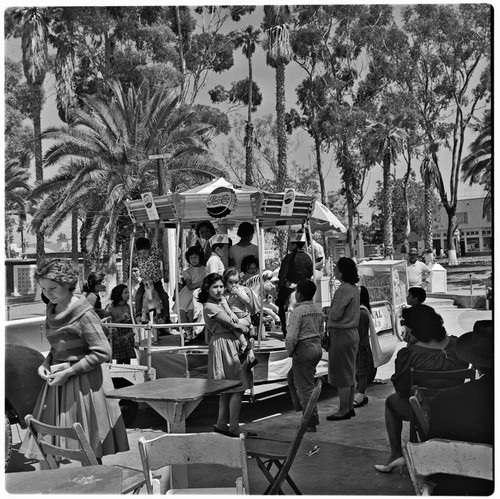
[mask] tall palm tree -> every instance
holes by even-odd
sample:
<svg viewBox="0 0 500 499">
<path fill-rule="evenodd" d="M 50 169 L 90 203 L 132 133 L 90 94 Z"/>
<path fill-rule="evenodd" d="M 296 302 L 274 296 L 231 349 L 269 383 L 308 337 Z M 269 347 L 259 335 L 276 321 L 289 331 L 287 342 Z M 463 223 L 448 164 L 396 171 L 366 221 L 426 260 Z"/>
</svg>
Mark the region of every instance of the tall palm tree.
<svg viewBox="0 0 500 499">
<path fill-rule="evenodd" d="M 492 207 L 492 186 L 491 175 L 493 166 L 492 159 L 492 134 L 491 109 L 485 113 L 482 124 L 477 129 L 478 135 L 469 147 L 470 154 L 463 160 L 462 167 L 462 181 L 469 181 L 471 186 L 474 183 L 479 183 L 485 187 L 486 196 L 483 205 L 483 218 Z"/>
<path fill-rule="evenodd" d="M 399 126 L 404 116 L 394 116 L 384 105 L 380 111 L 379 121 L 369 121 L 367 128 L 367 132 L 371 138 L 371 142 L 375 152 L 374 160 L 382 164 L 383 172 L 384 220 L 383 228 L 384 250 L 384 257 L 387 259 L 392 259 L 393 253 L 393 212 L 392 203 L 393 181 L 391 170 L 391 165 L 396 165 L 396 160 L 402 149 L 402 143 L 407 134 Z"/>
<path fill-rule="evenodd" d="M 158 151 L 165 156 L 163 167 L 166 172 L 175 174 L 181 168 L 181 176 L 191 173 L 194 178 L 210 179 L 224 174 L 221 166 L 209 156 L 203 143 L 204 136 L 212 128 L 208 125 L 197 123 L 190 108 L 179 105 L 179 100 L 163 87 L 150 95 L 149 85 L 145 82 L 137 89 L 131 87 L 126 93 L 118 82 L 111 82 L 109 86 L 110 96 L 92 96 L 83 99 L 85 109 L 75 110 L 73 125 L 49 128 L 44 133 L 44 139 L 56 142 L 47 150 L 44 160 L 45 166 L 64 165 L 58 174 L 37 186 L 32 196 L 41 199 L 37 212 L 35 229 L 44 230 L 52 234 L 74 210 L 85 212 L 91 221 L 87 239 L 88 252 L 99 252 L 103 257 L 107 257 L 108 286 L 113 286 L 116 279 L 116 240 L 120 217 L 124 215 L 124 200 L 138 198 L 141 191 L 155 191 L 158 181 L 155 162 L 147 158 Z M 165 185 L 165 193 L 171 185 Z"/>
<path fill-rule="evenodd" d="M 41 115 L 44 92 L 43 86 L 48 66 L 48 31 L 47 8 L 39 7 L 31 7 L 27 8 L 15 8 L 12 13 L 15 20 L 22 25 L 22 49 L 23 69 L 28 84 L 31 88 L 32 102 L 32 115 L 34 134 L 35 179 L 38 182 L 43 180 L 43 164 L 41 129 Z M 39 232 L 36 236 L 36 251 L 38 261 L 45 256 L 43 233 Z"/>
<path fill-rule="evenodd" d="M 420 172 L 424 183 L 424 209 L 425 219 L 424 240 L 426 249 L 433 249 L 433 238 L 432 215 L 431 193 L 437 177 L 436 172 L 437 168 L 430 155 L 426 154 L 421 164 Z"/>
<path fill-rule="evenodd" d="M 252 57 L 255 51 L 257 43 L 260 43 L 259 36 L 261 32 L 259 29 L 254 29 L 253 26 L 249 26 L 244 30 L 240 30 L 234 34 L 233 41 L 236 48 L 242 47 L 242 51 L 248 61 L 248 70 L 249 74 L 248 81 L 248 111 L 247 120 L 245 128 L 246 167 L 246 185 L 253 186 L 253 137 L 254 127 L 252 121 L 252 110 L 253 104 L 252 100 L 253 88 L 253 78 Z"/>
<path fill-rule="evenodd" d="M 264 20 L 262 25 L 267 34 L 267 39 L 265 45 L 267 51 L 266 58 L 267 64 L 276 69 L 276 114 L 278 149 L 278 164 L 277 187 L 278 192 L 283 191 L 286 185 L 287 175 L 287 139 L 285 123 L 285 67 L 291 60 L 293 55 L 289 37 L 290 33 L 287 23 L 291 16 L 291 11 L 289 6 L 285 5 L 266 5 L 264 8 Z"/>
</svg>

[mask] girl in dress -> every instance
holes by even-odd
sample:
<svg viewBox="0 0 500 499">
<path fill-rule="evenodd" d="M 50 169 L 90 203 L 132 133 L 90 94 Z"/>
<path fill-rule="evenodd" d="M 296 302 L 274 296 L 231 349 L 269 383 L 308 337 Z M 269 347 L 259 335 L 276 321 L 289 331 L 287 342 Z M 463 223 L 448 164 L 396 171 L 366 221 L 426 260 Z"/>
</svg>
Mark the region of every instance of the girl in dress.
<svg viewBox="0 0 500 499">
<path fill-rule="evenodd" d="M 184 285 L 179 293 L 179 305 L 181 322 L 194 322 L 194 309 L 195 305 L 193 301 L 193 292 L 200 287 L 207 272 L 204 263 L 204 253 L 200 246 L 195 245 L 189 248 L 185 254 L 185 258 L 189 264 L 187 268 L 181 272 Z M 192 332 L 190 328 L 187 332 L 188 340 Z"/>
<path fill-rule="evenodd" d="M 222 276 L 216 273 L 211 273 L 204 278 L 198 298 L 199 302 L 203 304 L 203 311 L 208 339 L 208 379 L 217 379 L 240 380 L 243 386 L 222 393 L 219 397 L 218 419 L 213 431 L 230 436 L 238 436 L 240 432 L 239 425 L 239 420 L 243 393 L 249 386 L 247 377 L 238 356 L 246 350 L 247 346 L 244 334 L 248 332 L 248 327 L 238 322 L 233 322 L 222 306 L 224 287 Z"/>
<path fill-rule="evenodd" d="M 129 288 L 124 284 L 119 284 L 113 288 L 110 298 L 110 303 L 105 311 L 104 317 L 110 317 L 110 322 L 117 323 L 124 323 L 128 324 L 132 323 L 128 301 L 130 297 Z M 134 343 L 134 333 L 132 329 L 126 328 L 112 328 L 110 341 L 112 346 L 112 356 L 118 363 L 125 364 L 131 364 L 131 358 L 136 358 Z"/>
<path fill-rule="evenodd" d="M 78 278 L 78 272 L 68 260 L 57 259 L 41 263 L 35 273 L 35 277 L 48 300 L 45 333 L 51 348 L 44 362 L 38 369 L 39 376 L 46 381 L 37 400 L 33 413 L 34 418 L 51 425 L 68 427 L 77 421 L 82 425 L 93 451 L 98 459 L 105 455 L 129 450 L 126 430 L 117 400 L 107 399 L 105 393 L 113 390 L 113 384 L 106 364 L 111 358 L 111 347 L 103 331 L 101 323 L 92 306 L 85 297 L 78 297 L 73 294 Z M 43 460 L 32 437 L 28 432 L 19 450 L 29 458 Z M 67 447 L 78 445 L 69 441 L 61 443 Z"/>
</svg>

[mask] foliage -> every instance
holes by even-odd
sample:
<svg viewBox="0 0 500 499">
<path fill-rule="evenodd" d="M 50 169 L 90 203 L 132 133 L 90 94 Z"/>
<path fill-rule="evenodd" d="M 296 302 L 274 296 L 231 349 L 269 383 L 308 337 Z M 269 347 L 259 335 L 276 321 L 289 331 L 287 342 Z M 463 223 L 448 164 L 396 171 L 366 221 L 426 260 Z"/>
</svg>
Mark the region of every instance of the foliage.
<svg viewBox="0 0 500 499">
<path fill-rule="evenodd" d="M 424 187 L 422 183 L 415 180 L 416 176 L 413 171 L 408 184 L 408 196 L 407 201 L 409 206 L 410 220 L 412 231 L 417 234 L 423 236 L 425 229 L 425 213 L 423 209 L 424 191 Z M 395 180 L 392 194 L 394 241 L 394 245 L 400 245 L 405 242 L 406 218 L 406 209 L 404 199 L 403 187 L 404 179 Z M 377 185 L 377 189 L 372 199 L 369 203 L 369 207 L 373 209 L 372 222 L 369 231 L 372 235 L 363 234 L 368 238 L 368 242 L 372 244 L 383 244 L 384 205 L 385 201 L 382 182 L 378 180 Z M 435 193 L 431 194 L 431 206 L 435 224 L 440 221 L 436 218 L 439 216 L 439 199 Z"/>
<path fill-rule="evenodd" d="M 462 181 L 469 181 L 470 185 L 476 183 L 485 187 L 486 195 L 483 206 L 483 216 L 485 217 L 488 211 L 492 209 L 492 170 L 493 166 L 492 155 L 493 148 L 492 137 L 492 126 L 491 109 L 484 113 L 483 121 L 474 129 L 478 134 L 469 147 L 469 155 L 464 160 L 462 166 Z"/>
<path fill-rule="evenodd" d="M 151 94 L 148 85 L 144 84 L 136 90 L 132 87 L 127 93 L 118 82 L 111 82 L 109 90 L 112 98 L 92 96 L 85 98 L 85 107 L 91 111 L 77 110 L 74 125 L 49 128 L 44 132 L 44 138 L 56 142 L 46 151 L 45 165 L 61 165 L 60 173 L 37 187 L 33 195 L 38 198 L 42 196 L 33 230 L 42 230 L 53 233 L 72 210 L 82 211 L 89 222 L 88 251 L 97 251 L 103 236 L 107 243 L 101 250 L 106 254 L 114 249 L 114 233 L 119 219 L 124 216 L 124 200 L 138 198 L 140 192 L 157 190 L 158 184 L 156 161 L 149 160 L 149 155 L 156 153 L 166 153 L 161 169 L 174 175 L 178 171 L 184 182 L 186 172 L 193 172 L 197 178 L 210 179 L 223 173 L 206 153 L 203 143 L 204 135 L 211 130 L 211 126 L 194 122 L 192 109 L 179 105 L 178 98 L 172 96 L 168 89 L 161 89 Z"/>
</svg>

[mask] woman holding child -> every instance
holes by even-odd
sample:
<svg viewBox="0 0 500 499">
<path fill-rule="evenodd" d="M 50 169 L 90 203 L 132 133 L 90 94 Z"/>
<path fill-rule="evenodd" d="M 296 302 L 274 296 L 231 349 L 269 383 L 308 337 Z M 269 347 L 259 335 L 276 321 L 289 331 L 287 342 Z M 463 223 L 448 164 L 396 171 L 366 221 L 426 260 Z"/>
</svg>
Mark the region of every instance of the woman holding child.
<svg viewBox="0 0 500 499">
<path fill-rule="evenodd" d="M 247 326 L 239 322 L 233 322 L 228 312 L 227 303 L 224 297 L 225 288 L 222 276 L 216 273 L 211 273 L 204 278 L 198 297 L 198 301 L 203 304 L 203 311 L 209 345 L 208 358 L 208 379 L 217 379 L 240 380 L 243 386 L 222 393 L 219 397 L 219 408 L 217 422 L 213 431 L 230 436 L 238 436 L 240 432 L 239 427 L 239 419 L 242 399 L 244 391 L 250 387 L 239 356 L 247 349 L 247 341 L 244 335 L 250 330 Z"/>
</svg>

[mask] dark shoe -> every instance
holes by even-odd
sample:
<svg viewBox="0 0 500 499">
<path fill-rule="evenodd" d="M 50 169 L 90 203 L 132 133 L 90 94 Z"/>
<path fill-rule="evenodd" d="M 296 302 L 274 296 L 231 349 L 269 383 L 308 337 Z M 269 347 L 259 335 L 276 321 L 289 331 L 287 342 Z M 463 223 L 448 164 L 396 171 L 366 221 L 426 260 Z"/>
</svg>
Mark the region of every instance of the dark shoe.
<svg viewBox="0 0 500 499">
<path fill-rule="evenodd" d="M 259 363 L 258 359 L 254 359 L 254 360 L 248 363 L 248 369 L 252 369 L 254 367 Z"/>
<path fill-rule="evenodd" d="M 305 431 L 308 432 L 315 432 L 317 431 L 316 426 L 312 425 L 308 425 L 310 426 L 307 426 Z"/>
<path fill-rule="evenodd" d="M 367 404 L 368 404 L 369 400 L 368 397 L 365 396 L 361 402 L 354 401 L 353 403 L 353 407 L 355 408 L 359 408 Z"/>
<path fill-rule="evenodd" d="M 356 415 L 355 411 L 353 410 L 355 409 L 351 409 L 349 413 L 349 414 L 351 417 L 355 417 Z"/>
<path fill-rule="evenodd" d="M 239 437 L 239 435 L 236 435 L 228 430 L 224 430 L 220 429 L 215 426 L 214 427 L 214 432 L 230 437 Z"/>
<path fill-rule="evenodd" d="M 337 416 L 333 414 L 325 418 L 329 421 L 333 421 L 346 420 L 351 419 L 351 412 L 350 412 L 341 416 Z M 352 412 L 354 412 L 353 410 Z"/>
</svg>

